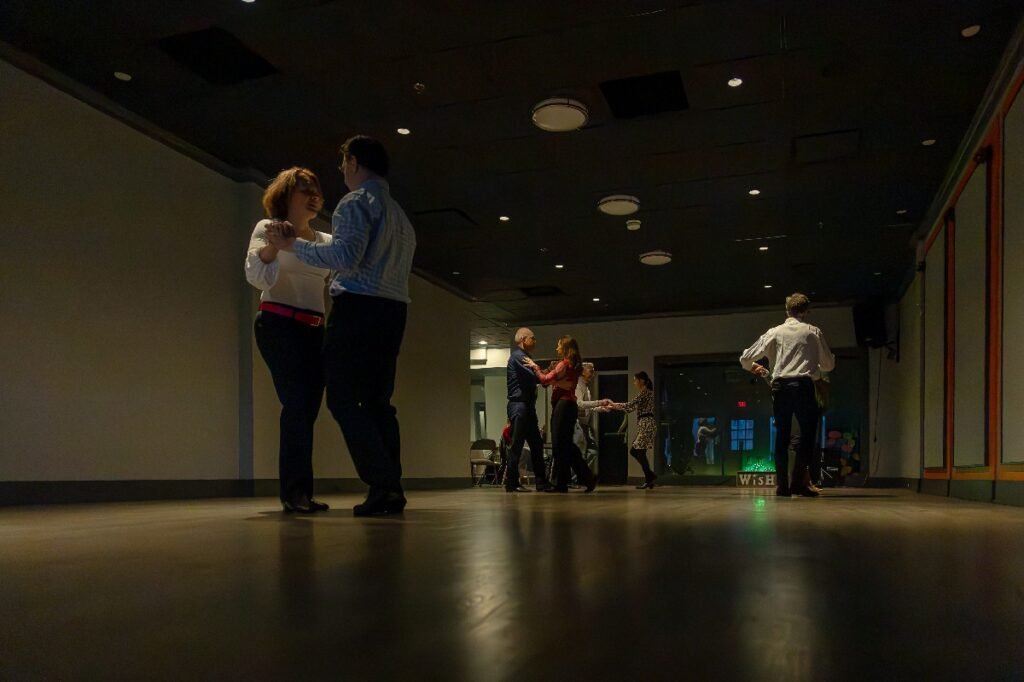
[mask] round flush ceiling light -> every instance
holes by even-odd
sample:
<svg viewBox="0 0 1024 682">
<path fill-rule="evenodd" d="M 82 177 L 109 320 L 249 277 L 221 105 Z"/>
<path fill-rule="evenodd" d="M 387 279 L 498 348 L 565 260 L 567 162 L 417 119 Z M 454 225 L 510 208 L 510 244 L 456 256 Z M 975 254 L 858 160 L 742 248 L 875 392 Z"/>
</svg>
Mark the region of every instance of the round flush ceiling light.
<svg viewBox="0 0 1024 682">
<path fill-rule="evenodd" d="M 934 139 L 929 138 L 922 141 L 921 144 L 924 146 L 933 146 L 936 142 L 936 140 Z"/>
<path fill-rule="evenodd" d="M 665 251 L 658 250 L 645 253 L 640 255 L 640 262 L 646 265 L 657 266 L 666 265 L 672 261 L 672 254 Z"/>
<path fill-rule="evenodd" d="M 641 227 L 641 221 L 638 219 L 631 219 L 626 221 L 626 226 L 627 230 L 632 231 L 638 231 Z"/>
<path fill-rule="evenodd" d="M 761 194 L 760 190 L 755 188 L 748 191 L 748 194 L 752 196 L 757 196 Z"/>
<path fill-rule="evenodd" d="M 132 76 L 125 72 L 117 71 L 113 74 L 116 79 L 122 81 L 127 82 L 132 80 Z"/>
<path fill-rule="evenodd" d="M 726 82 L 729 86 L 734 88 L 739 86 L 743 83 L 742 79 L 737 77 L 733 77 Z"/>
<path fill-rule="evenodd" d="M 551 98 L 538 103 L 532 111 L 532 121 L 538 128 L 550 132 L 567 132 L 580 129 L 587 123 L 589 113 L 587 107 L 578 101 L 567 98 Z"/>
<path fill-rule="evenodd" d="M 411 130 L 407 128 L 399 128 L 395 131 L 402 136 L 411 134 Z"/>
<path fill-rule="evenodd" d="M 981 25 L 971 25 L 966 27 L 961 30 L 961 35 L 965 38 L 971 38 L 979 34 L 981 30 Z"/>
<path fill-rule="evenodd" d="M 623 216 L 633 214 L 639 210 L 639 198 L 627 195 L 611 195 L 605 197 L 598 202 L 598 209 L 605 214 L 616 216 Z"/>
</svg>

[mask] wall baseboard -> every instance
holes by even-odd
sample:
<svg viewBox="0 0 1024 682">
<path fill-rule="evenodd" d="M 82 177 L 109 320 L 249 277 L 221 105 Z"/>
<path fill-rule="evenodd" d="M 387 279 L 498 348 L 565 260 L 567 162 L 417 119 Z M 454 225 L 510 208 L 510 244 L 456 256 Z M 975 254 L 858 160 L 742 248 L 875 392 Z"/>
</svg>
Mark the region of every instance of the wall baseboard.
<svg viewBox="0 0 1024 682">
<path fill-rule="evenodd" d="M 915 478 L 895 477 L 876 477 L 874 478 L 869 478 L 862 487 L 867 488 L 895 489 L 896 488 L 918 491 L 920 486 L 920 479 Z"/>
<path fill-rule="evenodd" d="M 949 496 L 960 499 L 983 502 L 992 502 L 994 499 L 994 480 L 951 480 L 949 487 Z"/>
<path fill-rule="evenodd" d="M 735 476 L 699 476 L 695 475 L 687 476 L 672 475 L 670 476 L 660 476 L 656 481 L 656 485 L 673 486 L 728 486 L 733 487 L 737 484 Z M 641 477 L 629 477 L 629 484 L 634 485 L 638 485 L 645 480 Z"/>
<path fill-rule="evenodd" d="M 139 480 L 103 481 L 0 481 L 0 506 L 116 502 L 278 496 L 278 481 L 274 479 L 241 480 L 224 479 L 220 480 Z M 406 490 L 441 490 L 470 488 L 469 477 L 455 478 L 412 478 L 402 480 Z M 322 479 L 316 481 L 316 491 L 321 494 L 366 492 L 366 486 L 359 479 Z"/>
<path fill-rule="evenodd" d="M 1017 506 L 1024 506 L 1024 481 L 1011 481 L 1001 480 L 995 482 L 995 495 L 993 501 L 999 504 L 1003 504 Z"/>
<path fill-rule="evenodd" d="M 950 481 L 945 479 L 920 479 L 919 493 L 947 497 L 949 496 L 949 485 Z"/>
</svg>

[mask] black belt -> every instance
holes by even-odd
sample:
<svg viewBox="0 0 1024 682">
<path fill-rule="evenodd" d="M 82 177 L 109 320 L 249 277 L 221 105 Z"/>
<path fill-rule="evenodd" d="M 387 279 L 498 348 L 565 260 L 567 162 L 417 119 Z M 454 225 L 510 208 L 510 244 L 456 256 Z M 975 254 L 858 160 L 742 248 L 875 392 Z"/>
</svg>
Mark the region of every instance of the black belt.
<svg viewBox="0 0 1024 682">
<path fill-rule="evenodd" d="M 652 413 L 641 413 L 643 414 L 638 414 L 638 418 L 640 419 L 647 418 L 654 418 L 654 414 Z"/>
<path fill-rule="evenodd" d="M 784 383 L 790 383 L 794 382 L 805 383 L 813 383 L 813 379 L 808 376 L 796 376 L 792 377 L 777 377 L 772 382 L 772 386 Z"/>
</svg>

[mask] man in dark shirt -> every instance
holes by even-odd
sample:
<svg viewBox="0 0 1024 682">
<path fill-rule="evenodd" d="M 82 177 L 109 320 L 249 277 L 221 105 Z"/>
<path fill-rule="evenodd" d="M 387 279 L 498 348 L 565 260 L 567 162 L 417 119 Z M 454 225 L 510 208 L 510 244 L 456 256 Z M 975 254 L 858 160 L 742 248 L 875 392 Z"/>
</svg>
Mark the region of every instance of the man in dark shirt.
<svg viewBox="0 0 1024 682">
<path fill-rule="evenodd" d="M 507 365 L 507 376 L 508 402 L 507 413 L 512 429 L 511 445 L 508 451 L 505 485 L 506 492 L 528 492 L 519 482 L 519 464 L 524 442 L 529 444 L 537 490 L 542 491 L 549 487 L 545 472 L 543 453 L 543 440 L 540 434 L 536 406 L 538 380 L 533 371 L 523 365 L 523 360 L 528 357 L 537 343 L 532 331 L 526 328 L 517 329 L 515 337 L 515 346 L 512 350 Z"/>
</svg>

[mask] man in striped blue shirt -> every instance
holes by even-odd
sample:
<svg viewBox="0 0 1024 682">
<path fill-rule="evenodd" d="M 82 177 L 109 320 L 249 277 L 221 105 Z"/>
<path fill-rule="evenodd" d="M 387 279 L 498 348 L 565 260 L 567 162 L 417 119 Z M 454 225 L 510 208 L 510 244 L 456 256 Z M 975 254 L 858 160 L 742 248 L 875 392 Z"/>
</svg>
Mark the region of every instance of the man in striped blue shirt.
<svg viewBox="0 0 1024 682">
<path fill-rule="evenodd" d="M 366 501 L 353 507 L 356 516 L 380 515 L 402 513 L 406 503 L 401 483 L 400 438 L 396 409 L 391 405 L 398 356 L 406 322 L 409 278 L 416 246 L 415 232 L 401 206 L 391 196 L 387 180 L 389 159 L 382 145 L 371 137 L 359 136 L 347 140 L 339 151 L 346 186 L 352 190 L 339 203 L 332 217 L 333 242 L 316 243 L 291 237 L 286 226 L 268 230 L 276 247 L 291 251 L 304 263 L 333 269 L 334 275 L 329 289 L 334 302 L 327 323 L 324 353 L 328 407 L 338 422 L 360 478 L 371 487 Z"/>
</svg>

